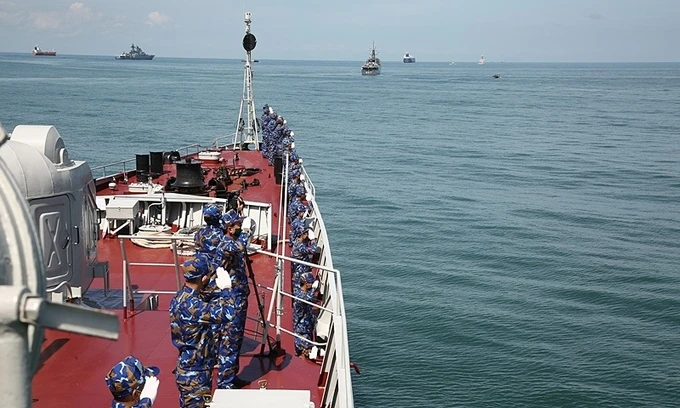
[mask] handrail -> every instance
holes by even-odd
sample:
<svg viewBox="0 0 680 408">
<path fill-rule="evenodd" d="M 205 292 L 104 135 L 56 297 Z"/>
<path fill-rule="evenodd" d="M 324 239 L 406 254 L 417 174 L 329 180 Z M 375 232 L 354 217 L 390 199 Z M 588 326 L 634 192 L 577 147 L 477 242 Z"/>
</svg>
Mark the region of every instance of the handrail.
<svg viewBox="0 0 680 408">
<path fill-rule="evenodd" d="M 193 240 L 193 237 L 181 236 L 162 237 L 158 236 L 144 236 L 144 239 L 153 240 L 171 240 L 174 260 L 173 264 L 148 262 L 132 262 L 128 261 L 127 253 L 125 247 L 125 240 L 138 239 L 140 236 L 126 235 L 118 235 L 121 251 L 122 267 L 123 271 L 122 275 L 123 297 L 123 319 L 127 321 L 128 315 L 128 301 L 130 305 L 130 311 L 134 312 L 134 293 L 149 294 L 175 294 L 176 292 L 151 289 L 152 290 L 140 289 L 133 290 L 130 274 L 130 266 L 174 267 L 175 271 L 177 291 L 181 289 L 181 281 L 180 276 L 179 261 L 177 253 L 177 240 Z"/>
<path fill-rule="evenodd" d="M 135 162 L 136 159 L 132 158 L 130 159 L 122 160 L 115 162 L 107 164 L 94 167 L 90 169 L 93 174 L 97 171 L 102 170 L 104 174 L 100 177 L 95 177 L 96 181 L 97 180 L 120 174 L 125 174 L 128 172 L 127 165 L 129 163 Z M 202 149 L 202 145 L 199 143 L 195 143 L 188 145 L 174 149 L 173 151 L 181 152 L 184 151 L 184 154 L 180 154 L 180 157 L 185 157 L 190 155 L 189 150 L 195 149 L 194 153 L 199 153 Z M 107 168 L 122 165 L 122 170 L 117 171 L 113 173 L 107 174 Z M 136 165 L 131 167 L 130 171 L 135 170 Z"/>
<path fill-rule="evenodd" d="M 228 145 L 230 143 L 225 143 L 222 145 L 219 142 L 220 140 L 225 139 L 233 139 L 237 133 L 238 132 L 233 132 L 233 133 L 215 138 L 210 145 L 214 148 L 220 148 L 220 146 L 224 146 Z"/>
<path fill-rule="evenodd" d="M 308 266 L 330 272 L 339 274 L 341 272 L 334 268 L 318 264 L 305 261 L 290 257 L 269 252 L 258 248 L 255 252 L 279 259 L 287 260 L 287 261 L 296 263 Z"/>
</svg>

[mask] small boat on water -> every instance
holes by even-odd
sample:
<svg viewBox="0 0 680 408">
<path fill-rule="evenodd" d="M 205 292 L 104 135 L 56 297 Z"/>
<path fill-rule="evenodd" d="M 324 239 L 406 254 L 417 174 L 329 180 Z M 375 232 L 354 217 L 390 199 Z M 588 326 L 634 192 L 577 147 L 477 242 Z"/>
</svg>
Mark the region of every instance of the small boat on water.
<svg viewBox="0 0 680 408">
<path fill-rule="evenodd" d="M 35 46 L 33 50 L 32 49 L 32 54 L 35 56 L 56 56 L 57 52 L 53 50 L 47 51 L 49 50 L 41 50 L 39 46 Z"/>
<path fill-rule="evenodd" d="M 124 52 L 114 58 L 120 60 L 151 60 L 156 56 L 153 54 L 147 54 L 138 46 L 132 43 L 130 52 Z"/>
<path fill-rule="evenodd" d="M 311 178 L 293 146 L 293 134 L 280 114 L 267 104 L 258 118 L 253 91 L 252 55 L 256 40 L 251 30 L 251 13 L 245 13 L 246 32 L 242 42 L 246 54 L 240 107 L 233 133 L 206 140 L 193 139 L 191 145 L 164 152 L 162 134 L 148 134 L 149 150 L 130 159 L 120 157 L 112 164 L 91 169 L 87 162 L 69 157 L 65 141 L 54 126 L 17 125 L 9 136 L 0 126 L 0 203 L 5 215 L 0 217 L 0 256 L 7 260 L 0 269 L 2 299 L 0 329 L 3 357 L 3 406 L 54 408 L 72 406 L 87 407 L 111 406 L 113 388 L 105 387 L 106 372 L 129 354 L 158 369 L 153 372 L 160 382 L 153 407 L 177 407 L 179 394 L 173 369 L 184 362 L 176 347 L 168 316 L 172 297 L 185 292 L 182 264 L 196 254 L 195 233 L 205 226 L 204 207 L 215 203 L 226 216 L 232 210 L 240 212 L 244 244 L 241 256 L 245 259 L 249 301 L 238 367 L 240 380 L 232 389 L 214 389 L 202 396 L 213 407 L 301 407 L 354 408 L 351 371 L 360 371 L 350 360 L 347 324 L 340 271 L 334 267 L 328 235 Z M 292 298 L 295 309 L 308 306 L 308 323 L 302 324 L 290 304 Z M 243 279 L 230 270 L 226 277 L 237 284 Z M 302 246 L 315 249 L 304 256 L 294 252 Z M 306 269 L 304 279 L 293 281 L 299 267 Z M 201 353 L 214 355 L 215 349 L 205 348 Z"/>
<path fill-rule="evenodd" d="M 478 61 L 478 65 L 484 65 L 485 63 L 485 59 L 483 55 L 482 55 Z"/>
<path fill-rule="evenodd" d="M 403 62 L 406 63 L 415 63 L 417 59 L 408 52 L 406 52 L 403 57 Z"/>
<path fill-rule="evenodd" d="M 377 57 L 375 43 L 373 43 L 369 57 L 362 66 L 361 71 L 361 75 L 377 75 L 381 73 L 381 63 L 379 58 Z"/>
</svg>

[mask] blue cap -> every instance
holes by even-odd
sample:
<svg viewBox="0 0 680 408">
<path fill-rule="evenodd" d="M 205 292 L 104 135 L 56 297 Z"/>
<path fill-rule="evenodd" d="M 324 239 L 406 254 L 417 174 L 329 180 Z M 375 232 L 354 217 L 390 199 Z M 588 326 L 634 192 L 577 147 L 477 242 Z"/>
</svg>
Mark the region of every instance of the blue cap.
<svg viewBox="0 0 680 408">
<path fill-rule="evenodd" d="M 220 218 L 221 212 L 220 208 L 215 204 L 209 204 L 205 206 L 204 205 L 203 212 L 204 220 L 210 223 L 219 222 Z"/>
<path fill-rule="evenodd" d="M 294 214 L 301 213 L 299 212 L 304 212 L 308 210 L 308 206 L 305 205 L 301 203 L 299 203 L 295 206 L 294 210 Z"/>
<path fill-rule="evenodd" d="M 113 367 L 106 376 L 105 380 L 110 391 L 115 399 L 120 399 L 129 396 L 136 390 L 141 390 L 145 383 L 145 376 L 157 376 L 160 372 L 160 368 L 153 366 L 144 367 L 136 357 L 130 355 Z"/>
<path fill-rule="evenodd" d="M 309 227 L 303 224 L 296 227 L 293 231 L 293 235 L 294 239 L 300 238 L 299 237 L 310 229 Z"/>
<path fill-rule="evenodd" d="M 196 253 L 193 257 L 185 261 L 181 266 L 185 279 L 190 280 L 194 280 L 210 274 L 212 271 L 212 264 L 207 254 L 201 253 Z"/>
<path fill-rule="evenodd" d="M 230 210 L 222 216 L 222 222 L 225 227 L 228 226 L 232 226 L 236 224 L 241 223 L 246 218 L 244 217 L 240 217 L 236 211 L 232 209 L 233 210 Z"/>
<path fill-rule="evenodd" d="M 300 280 L 305 283 L 312 283 L 316 280 L 312 272 L 305 272 L 300 276 Z"/>
<path fill-rule="evenodd" d="M 305 195 L 305 190 L 304 186 L 300 185 L 297 185 L 295 189 L 295 195 L 297 196 L 301 196 Z"/>
</svg>

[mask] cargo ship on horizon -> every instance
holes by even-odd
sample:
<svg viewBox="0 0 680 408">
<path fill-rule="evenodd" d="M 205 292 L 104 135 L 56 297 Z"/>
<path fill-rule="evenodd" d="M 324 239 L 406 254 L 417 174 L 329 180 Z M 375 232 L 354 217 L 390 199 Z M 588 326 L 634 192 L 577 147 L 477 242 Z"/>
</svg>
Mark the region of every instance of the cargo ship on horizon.
<svg viewBox="0 0 680 408">
<path fill-rule="evenodd" d="M 57 52 L 53 50 L 48 51 L 40 49 L 40 47 L 39 46 L 35 46 L 32 52 L 33 56 L 56 56 Z"/>
</svg>

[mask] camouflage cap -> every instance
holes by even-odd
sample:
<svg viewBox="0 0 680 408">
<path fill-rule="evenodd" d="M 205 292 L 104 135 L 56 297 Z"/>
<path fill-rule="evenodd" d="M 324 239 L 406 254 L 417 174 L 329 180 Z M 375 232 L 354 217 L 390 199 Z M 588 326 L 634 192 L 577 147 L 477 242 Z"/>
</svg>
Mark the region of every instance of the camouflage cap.
<svg viewBox="0 0 680 408">
<path fill-rule="evenodd" d="M 193 257 L 187 260 L 182 264 L 181 268 L 183 272 L 185 279 L 190 280 L 194 280 L 210 274 L 212 271 L 212 264 L 210 260 L 206 254 L 202 253 L 196 253 Z"/>
<path fill-rule="evenodd" d="M 219 207 L 215 204 L 209 204 L 203 207 L 203 215 L 206 222 L 219 222 L 221 214 L 221 211 Z"/>
<path fill-rule="evenodd" d="M 299 237 L 310 229 L 308 226 L 304 225 L 299 225 L 294 229 L 293 234 L 295 239 L 299 238 Z"/>
<path fill-rule="evenodd" d="M 312 283 L 316 280 L 312 272 L 304 272 L 300 277 L 300 281 L 304 283 Z"/>
<path fill-rule="evenodd" d="M 107 385 L 114 398 L 118 399 L 126 397 L 132 394 L 134 390 L 141 390 L 145 383 L 145 376 L 157 376 L 160 372 L 160 368 L 153 366 L 144 367 L 138 359 L 130 355 L 113 367 L 105 377 Z"/>
<path fill-rule="evenodd" d="M 245 218 L 246 217 L 240 217 L 236 211 L 232 209 L 233 210 L 230 210 L 222 216 L 222 223 L 225 227 L 228 226 L 232 226 L 239 223 L 242 223 Z"/>
<path fill-rule="evenodd" d="M 308 209 L 309 208 L 305 205 L 301 203 L 298 203 L 295 208 L 294 213 L 294 214 L 298 214 L 298 213 L 307 211 Z"/>
</svg>

